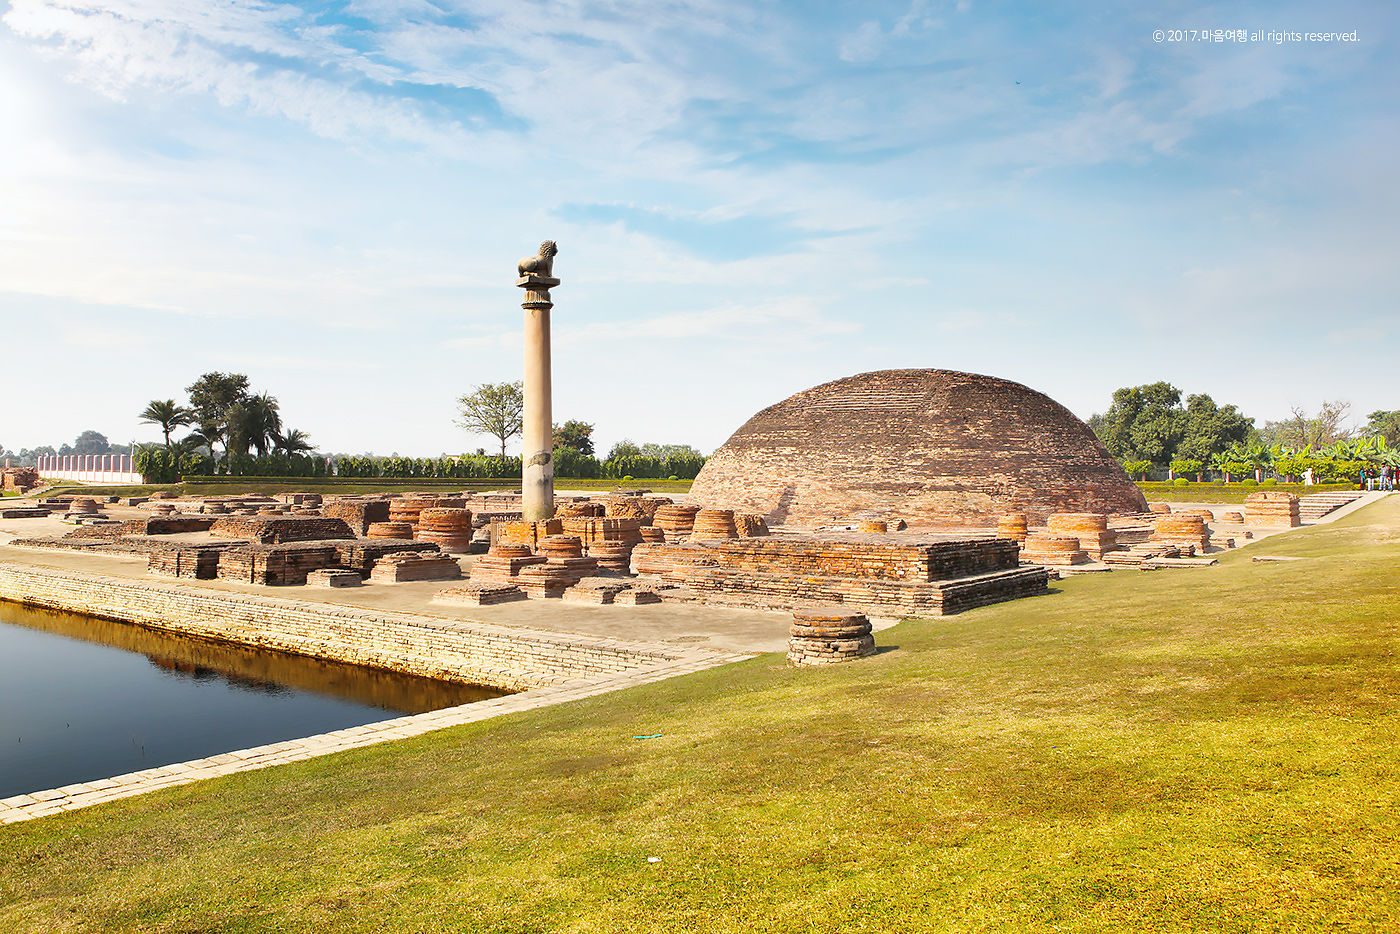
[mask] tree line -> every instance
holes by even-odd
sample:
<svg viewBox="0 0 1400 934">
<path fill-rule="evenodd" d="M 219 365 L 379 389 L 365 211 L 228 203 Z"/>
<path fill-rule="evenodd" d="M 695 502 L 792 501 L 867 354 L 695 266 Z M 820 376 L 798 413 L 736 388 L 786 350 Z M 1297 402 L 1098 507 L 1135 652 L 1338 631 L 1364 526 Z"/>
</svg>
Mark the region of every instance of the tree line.
<svg viewBox="0 0 1400 934">
<path fill-rule="evenodd" d="M 174 399 L 152 400 L 140 414 L 141 421 L 159 426 L 165 439 L 163 445 L 139 445 L 134 462 L 137 470 L 155 482 L 172 482 L 184 475 L 211 475 L 217 473 L 244 476 L 320 476 L 330 472 L 322 458 L 310 456 L 315 450 L 306 432 L 284 428 L 278 400 L 266 392 L 253 393 L 246 374 L 207 372 L 185 388 L 189 403 L 181 404 Z M 172 434 L 181 427 L 194 428 L 184 438 L 172 441 Z"/>
<path fill-rule="evenodd" d="M 0 459 L 8 458 L 15 462 L 17 466 L 36 466 L 39 457 L 46 456 L 90 455 L 122 455 L 132 453 L 133 447 L 128 445 L 111 443 L 105 435 L 94 429 L 81 431 L 72 444 L 65 443 L 57 447 L 50 445 L 43 445 L 32 448 L 23 448 L 17 451 L 7 449 L 4 445 L 0 443 Z"/>
<path fill-rule="evenodd" d="M 499 456 L 480 449 L 474 454 L 426 458 L 374 454 L 316 456 L 305 431 L 284 430 L 277 398 L 265 393 L 252 393 L 246 374 L 205 373 L 186 388 L 188 404 L 171 399 L 151 401 L 140 415 L 142 421 L 160 427 L 165 443 L 139 446 L 135 461 L 136 469 L 155 482 L 172 482 L 182 476 L 222 474 L 237 476 L 310 477 L 333 475 L 350 478 L 509 478 L 521 475 L 521 457 L 506 455 L 507 442 L 522 433 L 523 394 L 522 383 L 483 384 L 459 399 L 459 428 L 494 436 L 501 443 Z M 554 474 L 563 479 L 695 478 L 706 459 L 690 445 L 618 442 L 603 459 L 597 456 L 592 442 L 593 424 L 573 419 L 554 426 Z M 181 439 L 173 438 L 182 426 L 193 429 Z"/>
<path fill-rule="evenodd" d="M 1184 475 L 1202 479 L 1210 471 L 1229 481 L 1248 477 L 1261 483 L 1267 474 L 1286 479 L 1302 478 L 1308 471 L 1319 481 L 1355 481 L 1363 472 L 1383 466 L 1400 467 L 1400 411 L 1372 411 L 1364 428 L 1349 427 L 1350 405 L 1345 402 L 1324 402 L 1315 415 L 1295 406 L 1289 418 L 1258 426 L 1233 405 L 1218 405 L 1208 394 L 1187 395 L 1183 404 L 1181 391 L 1167 381 L 1116 390 L 1108 411 L 1090 417 L 1087 423 L 1129 474 L 1141 480 L 1165 471 L 1168 477 Z"/>
<path fill-rule="evenodd" d="M 616 444 L 601 461 L 596 455 L 592 438 L 595 425 L 578 420 L 569 420 L 553 426 L 553 452 L 554 476 L 581 479 L 606 478 L 658 478 L 693 479 L 704 465 L 706 458 L 690 445 L 650 443 L 639 445 L 626 438 Z M 497 438 L 504 459 L 508 440 L 521 434 L 523 427 L 523 383 L 482 384 L 458 399 L 459 411 L 458 425 L 465 430 L 490 435 Z M 515 476 L 518 468 L 506 476 Z"/>
</svg>

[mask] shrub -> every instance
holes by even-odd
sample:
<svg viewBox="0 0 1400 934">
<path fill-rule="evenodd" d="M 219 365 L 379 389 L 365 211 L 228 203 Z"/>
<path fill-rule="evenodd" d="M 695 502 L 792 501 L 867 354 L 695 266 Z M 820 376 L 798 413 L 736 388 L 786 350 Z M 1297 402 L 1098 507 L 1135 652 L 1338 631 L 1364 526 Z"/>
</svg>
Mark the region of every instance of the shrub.
<svg viewBox="0 0 1400 934">
<path fill-rule="evenodd" d="M 1242 485 L 1251 486 L 1255 486 L 1259 485 L 1259 481 L 1251 477 L 1239 481 Z"/>
<path fill-rule="evenodd" d="M 1176 486 L 1188 486 L 1190 481 L 1186 478 L 1178 477 L 1172 482 Z"/>
<path fill-rule="evenodd" d="M 1267 486 L 1276 486 L 1279 481 L 1275 478 L 1267 478 L 1260 482 L 1260 485 Z"/>
</svg>

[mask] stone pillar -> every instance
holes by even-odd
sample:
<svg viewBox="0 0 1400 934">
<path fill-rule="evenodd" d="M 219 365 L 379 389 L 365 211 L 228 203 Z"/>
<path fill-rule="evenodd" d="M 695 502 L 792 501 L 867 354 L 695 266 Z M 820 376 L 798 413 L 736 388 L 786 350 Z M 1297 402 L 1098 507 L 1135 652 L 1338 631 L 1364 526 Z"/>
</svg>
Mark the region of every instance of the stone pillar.
<svg viewBox="0 0 1400 934">
<path fill-rule="evenodd" d="M 554 489 L 550 322 L 550 313 L 553 306 L 549 289 L 559 286 L 560 280 L 551 277 L 554 246 L 553 241 L 545 241 L 539 255 L 520 260 L 517 286 L 526 290 L 522 307 L 525 313 L 522 432 L 522 518 L 531 522 L 551 518 L 554 512 Z"/>
</svg>

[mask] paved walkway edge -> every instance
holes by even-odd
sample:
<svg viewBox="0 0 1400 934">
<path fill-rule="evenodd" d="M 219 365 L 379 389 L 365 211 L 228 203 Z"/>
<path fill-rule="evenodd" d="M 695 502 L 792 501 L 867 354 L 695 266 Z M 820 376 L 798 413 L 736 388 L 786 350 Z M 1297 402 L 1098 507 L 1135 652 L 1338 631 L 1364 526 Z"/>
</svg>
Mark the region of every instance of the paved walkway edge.
<svg viewBox="0 0 1400 934">
<path fill-rule="evenodd" d="M 630 670 L 622 674 L 598 680 L 580 681 L 533 689 L 521 693 L 212 756 L 111 777 L 0 799 L 0 824 L 15 823 L 212 778 L 309 759 L 338 752 L 411 737 L 446 728 L 589 697 L 736 662 L 753 656 L 727 653 L 713 653 Z"/>
</svg>

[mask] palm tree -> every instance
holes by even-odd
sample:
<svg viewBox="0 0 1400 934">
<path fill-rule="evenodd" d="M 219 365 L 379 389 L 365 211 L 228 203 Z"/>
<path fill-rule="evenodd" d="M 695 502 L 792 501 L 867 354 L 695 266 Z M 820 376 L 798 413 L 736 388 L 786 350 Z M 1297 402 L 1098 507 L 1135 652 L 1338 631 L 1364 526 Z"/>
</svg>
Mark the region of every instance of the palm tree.
<svg viewBox="0 0 1400 934">
<path fill-rule="evenodd" d="M 181 443 L 197 448 L 207 448 L 211 457 L 215 457 L 214 445 L 223 441 L 225 432 L 221 426 L 210 424 L 206 424 L 196 429 L 184 438 Z"/>
<path fill-rule="evenodd" d="M 190 408 L 176 404 L 173 399 L 151 401 L 140 415 L 141 421 L 159 425 L 163 432 L 165 445 L 168 449 L 171 445 L 171 433 L 174 428 L 192 424 L 194 419 L 194 412 Z"/>
<path fill-rule="evenodd" d="M 310 443 L 309 435 L 299 429 L 293 429 L 283 434 L 275 434 L 273 440 L 273 451 L 285 453 L 290 456 L 295 454 L 314 451 L 314 446 Z"/>
<path fill-rule="evenodd" d="M 280 432 L 282 427 L 277 399 L 264 393 L 245 399 L 228 410 L 228 432 L 226 450 L 233 450 L 246 454 L 250 448 L 255 448 L 259 456 L 266 455 L 273 440 Z"/>
</svg>

